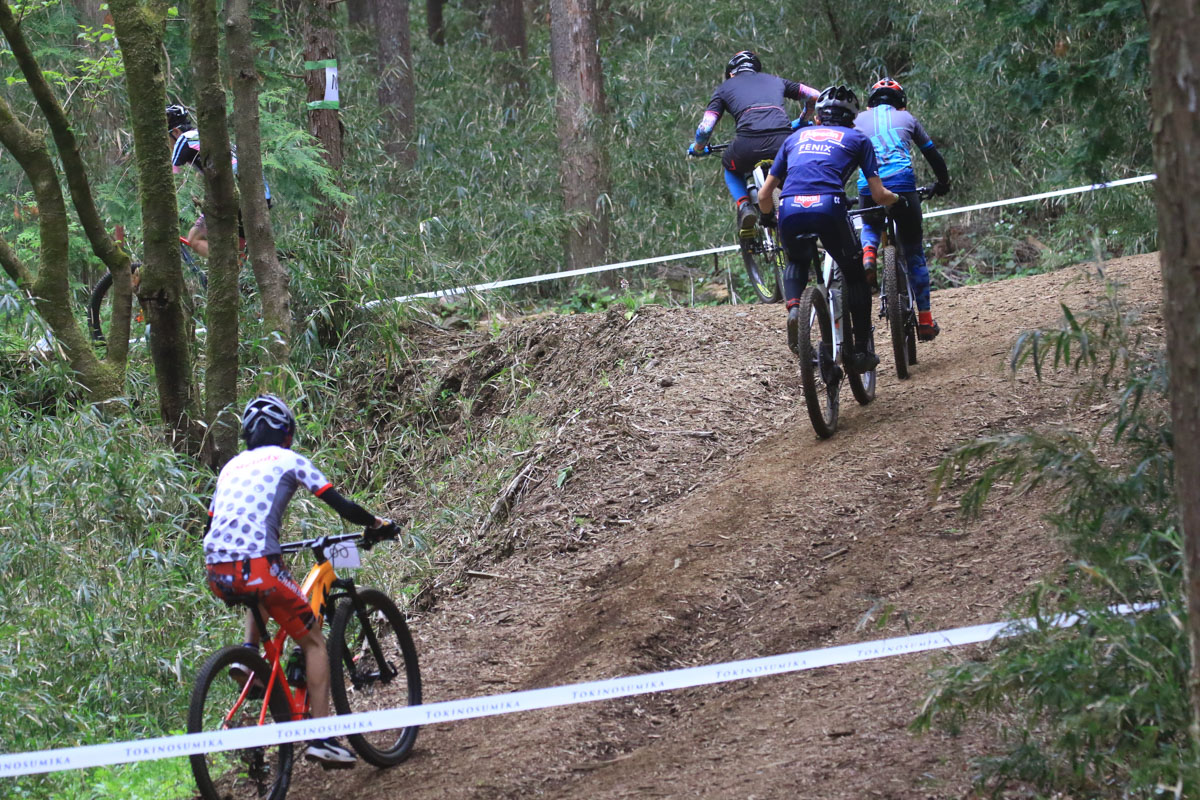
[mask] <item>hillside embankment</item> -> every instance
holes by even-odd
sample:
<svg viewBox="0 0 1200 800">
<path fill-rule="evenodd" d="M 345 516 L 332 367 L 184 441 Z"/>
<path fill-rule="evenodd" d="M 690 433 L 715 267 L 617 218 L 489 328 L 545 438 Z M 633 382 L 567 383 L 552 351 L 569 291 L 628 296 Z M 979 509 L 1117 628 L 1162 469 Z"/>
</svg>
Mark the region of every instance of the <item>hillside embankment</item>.
<svg viewBox="0 0 1200 800">
<path fill-rule="evenodd" d="M 979 520 L 958 517 L 955 489 L 931 498 L 930 472 L 953 446 L 978 435 L 1035 426 L 1088 426 L 1099 411 L 1073 399 L 1082 378 L 1070 373 L 1009 373 L 1007 357 L 1020 330 L 1056 323 L 1063 302 L 1077 311 L 1103 298 L 1104 285 L 1075 269 L 940 292 L 933 298 L 943 335 L 922 349 L 911 379 L 899 382 L 885 358 L 875 403 L 859 408 L 846 393 L 840 431 L 828 442 L 816 439 L 804 411 L 797 374 L 785 346 L 782 307 L 642 308 L 630 320 L 622 313 L 524 321 L 503 334 L 508 346 L 477 352 L 459 366 L 467 384 L 487 359 L 521 358 L 535 374 L 539 388 L 521 410 L 539 415 L 549 433 L 512 465 L 521 480 L 488 526 L 491 545 L 473 560 L 474 578 L 459 570 L 412 623 L 421 656 L 427 702 L 696 665 L 995 621 L 1018 592 L 1063 561 L 1045 523 L 1048 498 L 998 491 Z M 293 796 L 374 798 L 945 798 L 970 796 L 970 762 L 994 733 L 981 725 L 957 737 L 907 732 L 936 661 L 980 656 L 972 649 L 896 658 L 676 692 L 426 727 L 409 762 L 386 772 L 363 766 L 339 776 L 298 768 Z M 1105 266 L 1154 332 L 1160 295 L 1157 257 L 1122 258 Z M 472 414 L 508 414 L 503 398 L 480 398 Z"/>
</svg>

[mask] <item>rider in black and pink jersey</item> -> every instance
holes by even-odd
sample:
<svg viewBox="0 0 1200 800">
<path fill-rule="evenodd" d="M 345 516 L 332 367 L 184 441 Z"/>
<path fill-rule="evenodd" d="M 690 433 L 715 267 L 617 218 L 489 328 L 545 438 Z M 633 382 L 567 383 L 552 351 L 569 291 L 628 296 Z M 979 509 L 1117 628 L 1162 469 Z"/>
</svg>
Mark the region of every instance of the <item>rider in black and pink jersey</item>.
<svg viewBox="0 0 1200 800">
<path fill-rule="evenodd" d="M 792 130 L 790 119 L 784 108 L 784 99 L 788 98 L 804 104 L 803 119 L 811 116 L 819 92 L 811 87 L 763 72 L 760 58 L 752 51 L 740 51 L 732 57 L 726 66 L 724 82 L 715 90 L 695 133 L 695 140 L 688 150 L 689 155 L 702 156 L 709 152 L 707 143 L 722 114 L 728 110 L 736 121 L 736 135 L 722 156 L 726 184 L 737 206 L 739 234 L 744 238 L 753 238 L 757 212 L 748 201 L 748 192 L 745 178 L 759 161 L 772 158 Z"/>
</svg>

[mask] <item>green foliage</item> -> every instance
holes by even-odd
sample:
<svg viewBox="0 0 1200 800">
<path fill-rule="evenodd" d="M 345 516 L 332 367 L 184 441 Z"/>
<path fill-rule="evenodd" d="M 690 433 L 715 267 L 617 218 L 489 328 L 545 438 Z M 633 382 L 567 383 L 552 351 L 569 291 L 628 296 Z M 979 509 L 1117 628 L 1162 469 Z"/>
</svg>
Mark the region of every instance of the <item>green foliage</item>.
<svg viewBox="0 0 1200 800">
<path fill-rule="evenodd" d="M 1086 172 L 1089 178 L 1102 179 L 1102 165 L 1112 157 L 1135 153 L 1139 159 L 1149 160 L 1148 103 L 1145 96 L 1149 80 L 1149 34 L 1144 4 L 1138 0 L 981 0 L 991 20 L 1012 32 L 980 60 L 979 71 L 1009 84 L 1008 93 L 1022 107 L 1036 114 L 1058 106 L 1072 109 L 1080 122 L 1073 145 L 1067 151 L 1073 166 Z"/>
<path fill-rule="evenodd" d="M 962 503 L 965 512 L 976 514 L 999 481 L 1012 482 L 1016 496 L 1039 489 L 1059 499 L 1051 520 L 1072 557 L 1068 566 L 1027 593 L 1015 611 L 1039 619 L 1083 608 L 1087 623 L 1072 629 L 1048 628 L 997 643 L 989 658 L 944 668 L 916 723 L 919 728 L 937 723 L 955 730 L 977 712 L 1002 716 L 1003 753 L 983 759 L 980 781 L 999 794 L 1012 780 L 1033 784 L 1039 791 L 1093 797 L 1193 796 L 1200 787 L 1200 772 L 1189 736 L 1188 661 L 1181 543 L 1175 502 L 1165 360 L 1162 345 L 1143 340 L 1133 312 L 1123 306 L 1116 288 L 1109 283 L 1103 302 L 1081 314 L 1066 308 L 1058 328 L 1024 333 L 1014 349 L 1013 368 L 1031 364 L 1038 375 L 1051 368 L 1086 372 L 1091 378 L 1082 399 L 1107 412 L 1090 431 L 1031 431 L 984 438 L 960 447 L 940 466 L 935 483 L 941 489 L 955 476 L 972 476 Z M 1112 613 L 1112 604 L 1155 602 L 1158 608 L 1131 618 Z"/>
</svg>

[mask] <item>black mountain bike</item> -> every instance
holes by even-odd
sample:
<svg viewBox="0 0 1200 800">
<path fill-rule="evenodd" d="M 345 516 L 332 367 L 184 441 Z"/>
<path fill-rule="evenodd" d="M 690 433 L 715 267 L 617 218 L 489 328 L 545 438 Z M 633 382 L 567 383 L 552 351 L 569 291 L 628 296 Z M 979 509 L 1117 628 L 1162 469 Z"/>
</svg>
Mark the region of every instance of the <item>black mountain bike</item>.
<svg viewBox="0 0 1200 800">
<path fill-rule="evenodd" d="M 812 239 L 814 251 L 823 254 L 820 280 L 806 288 L 800 299 L 801 325 L 798 340 L 798 354 L 802 386 L 809 418 L 819 438 L 829 438 L 836 432 L 840 409 L 840 389 L 842 380 L 846 379 L 856 400 L 864 406 L 874 400 L 876 389 L 876 370 L 861 374 L 845 368 L 845 364 L 853 355 L 845 345 L 843 332 L 850 323 L 850 315 L 842 288 L 841 270 L 829 254 L 816 249 L 817 234 L 807 234 L 803 238 Z M 867 350 L 875 353 L 873 327 Z M 810 273 L 815 273 L 814 265 L 810 264 Z"/>
<path fill-rule="evenodd" d="M 741 254 L 752 289 L 761 303 L 777 303 L 783 299 L 782 273 L 786 265 L 786 255 L 780 243 L 775 229 L 756 224 L 753 237 L 742 238 L 739 232 L 738 239 Z M 753 170 L 745 176 L 748 192 L 749 202 L 757 209 L 760 190 L 772 165 L 772 160 L 764 160 L 756 164 Z M 710 146 L 710 152 L 719 152 L 728 148 L 728 143 Z"/>
<path fill-rule="evenodd" d="M 861 214 L 878 214 L 883 216 L 884 226 L 878 248 L 877 264 L 882 268 L 882 282 L 879 317 L 888 320 L 897 374 L 900 379 L 907 379 L 910 374 L 909 367 L 917 363 L 917 335 L 918 313 L 907 265 L 907 258 L 897 233 L 895 221 L 887 207 L 875 206 L 854 213 Z M 923 200 L 932 196 L 932 186 L 927 186 L 916 189 Z"/>
<path fill-rule="evenodd" d="M 384 592 L 356 586 L 352 578 L 337 578 L 332 561 L 339 558 L 357 562 L 357 541 L 368 549 L 380 540 L 396 538 L 399 530 L 392 524 L 381 530 L 321 537 L 281 545 L 282 552 L 311 551 L 316 562 L 303 583 L 319 625 L 326 619 L 332 619 L 327 642 L 333 705 L 339 715 L 422 703 L 421 679 L 415 646 L 403 614 Z M 267 658 L 241 645 L 223 647 L 207 659 L 197 674 L 188 711 L 187 732 L 217 731 L 307 718 L 309 707 L 302 656 L 295 647 L 285 667 L 287 633 L 281 629 L 271 638 L 255 601 L 248 604 L 258 626 Z M 296 743 L 284 742 L 243 749 L 189 756 L 200 795 L 204 800 L 283 800 L 289 787 Z M 378 767 L 394 766 L 409 757 L 419 729 L 415 727 L 348 735 L 350 744 L 366 762 Z"/>
<path fill-rule="evenodd" d="M 106 342 L 105 329 L 110 317 L 110 303 L 109 294 L 112 287 L 113 277 L 111 273 L 106 271 L 91 290 L 88 303 L 88 316 L 89 328 L 93 341 L 100 343 Z M 179 236 L 181 258 L 184 268 L 185 287 L 188 291 L 189 308 L 193 308 L 202 305 L 202 298 L 207 286 L 207 276 L 194 257 L 188 239 Z M 140 279 L 140 262 L 133 262 L 131 266 L 133 277 L 136 303 L 136 292 Z M 139 313 L 134 315 L 134 322 L 143 322 L 143 316 Z"/>
</svg>

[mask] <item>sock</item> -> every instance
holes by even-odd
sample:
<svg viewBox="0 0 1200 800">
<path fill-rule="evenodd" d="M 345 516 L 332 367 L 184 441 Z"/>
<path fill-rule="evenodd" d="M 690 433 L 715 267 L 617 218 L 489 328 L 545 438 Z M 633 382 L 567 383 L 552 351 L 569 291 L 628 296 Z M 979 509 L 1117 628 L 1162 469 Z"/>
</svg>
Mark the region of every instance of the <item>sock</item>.
<svg viewBox="0 0 1200 800">
<path fill-rule="evenodd" d="M 259 645 L 255 643 L 251 642 L 243 642 L 242 646 L 253 650 L 257 653 L 259 650 Z"/>
<path fill-rule="evenodd" d="M 931 310 L 925 310 L 923 311 L 918 311 L 918 324 L 924 326 L 933 326 L 933 320 Z"/>
<path fill-rule="evenodd" d="M 748 201 L 748 196 L 743 196 L 736 201 L 736 206 L 739 211 Z"/>
<path fill-rule="evenodd" d="M 864 264 L 867 268 L 875 264 L 877 257 L 876 247 L 872 245 L 865 245 L 863 248 L 863 256 Z"/>
<path fill-rule="evenodd" d="M 789 312 L 792 308 L 800 305 L 800 298 L 794 298 L 786 300 L 785 309 Z"/>
</svg>

